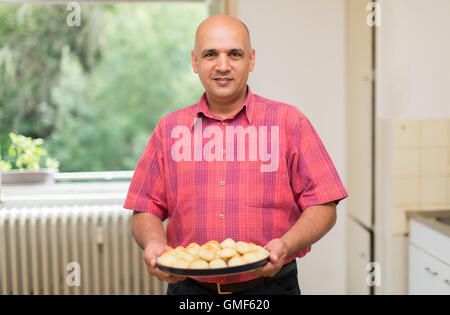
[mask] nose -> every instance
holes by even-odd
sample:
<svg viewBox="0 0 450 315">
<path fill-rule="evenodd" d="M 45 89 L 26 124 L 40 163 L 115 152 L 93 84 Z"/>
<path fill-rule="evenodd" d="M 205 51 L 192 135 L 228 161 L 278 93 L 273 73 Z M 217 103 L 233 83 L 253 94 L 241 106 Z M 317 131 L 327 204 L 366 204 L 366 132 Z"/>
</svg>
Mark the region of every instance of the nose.
<svg viewBox="0 0 450 315">
<path fill-rule="evenodd" d="M 219 55 L 217 59 L 216 70 L 222 72 L 226 72 L 230 70 L 230 64 L 227 55 L 222 53 L 222 54 Z"/>
</svg>

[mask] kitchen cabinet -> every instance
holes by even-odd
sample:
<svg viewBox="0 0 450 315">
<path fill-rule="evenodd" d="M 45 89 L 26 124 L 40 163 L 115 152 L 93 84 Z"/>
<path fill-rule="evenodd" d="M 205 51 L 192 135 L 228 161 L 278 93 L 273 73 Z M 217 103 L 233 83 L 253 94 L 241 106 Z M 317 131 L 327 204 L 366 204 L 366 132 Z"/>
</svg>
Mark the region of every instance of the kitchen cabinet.
<svg viewBox="0 0 450 315">
<path fill-rule="evenodd" d="M 409 294 L 450 294 L 450 259 L 449 255 L 450 241 L 450 237 L 432 229 L 432 228 L 412 218 L 410 224 L 409 261 Z"/>
<path fill-rule="evenodd" d="M 409 294 L 450 294 L 450 267 L 439 260 L 435 258 L 425 251 L 411 244 L 409 246 L 409 260 L 410 264 L 409 269 Z"/>
</svg>

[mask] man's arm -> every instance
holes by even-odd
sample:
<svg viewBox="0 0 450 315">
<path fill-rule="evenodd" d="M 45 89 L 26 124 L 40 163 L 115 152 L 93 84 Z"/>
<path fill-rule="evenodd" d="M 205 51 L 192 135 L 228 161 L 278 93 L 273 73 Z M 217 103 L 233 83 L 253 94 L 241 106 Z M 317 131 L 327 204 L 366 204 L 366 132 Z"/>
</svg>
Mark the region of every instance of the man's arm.
<svg viewBox="0 0 450 315">
<path fill-rule="evenodd" d="M 270 251 L 270 262 L 264 266 L 250 273 L 261 276 L 274 276 L 282 267 L 286 258 L 290 257 L 300 250 L 305 249 L 319 240 L 336 224 L 336 203 L 332 202 L 326 204 L 314 206 L 306 209 L 291 229 L 280 238 L 271 241 L 264 247 Z"/>
<path fill-rule="evenodd" d="M 286 256 L 289 257 L 299 251 L 307 248 L 319 240 L 335 225 L 337 217 L 336 212 L 336 203 L 334 202 L 321 205 L 313 206 L 305 210 L 291 229 L 281 238 L 285 243 L 288 251 Z"/>
<path fill-rule="evenodd" d="M 162 222 L 160 218 L 152 214 L 148 213 L 134 211 L 132 217 L 132 232 L 133 236 L 142 249 L 145 249 L 150 242 L 157 242 L 166 245 L 166 239 L 164 230 Z"/>
<path fill-rule="evenodd" d="M 174 283 L 184 280 L 186 278 L 173 276 L 161 271 L 156 264 L 156 259 L 163 253 L 170 248 L 167 244 L 163 225 L 161 219 L 153 214 L 134 211 L 132 217 L 132 232 L 133 236 L 137 242 L 144 250 L 144 260 L 147 266 L 147 269 L 150 275 L 156 276 L 159 280 Z"/>
</svg>

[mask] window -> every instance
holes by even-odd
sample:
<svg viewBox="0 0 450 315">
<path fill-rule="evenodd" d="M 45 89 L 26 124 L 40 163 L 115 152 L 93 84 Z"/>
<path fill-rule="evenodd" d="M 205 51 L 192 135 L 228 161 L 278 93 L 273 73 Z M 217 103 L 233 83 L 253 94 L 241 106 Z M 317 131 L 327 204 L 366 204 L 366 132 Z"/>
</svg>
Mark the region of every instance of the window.
<svg viewBox="0 0 450 315">
<path fill-rule="evenodd" d="M 196 27 L 211 12 L 218 13 L 221 9 L 220 1 L 213 1 L 208 5 L 204 2 L 187 2 L 102 3 L 90 4 L 81 2 L 78 8 L 65 4 L 23 3 L 1 3 L 0 8 L 0 146 L 4 159 L 9 145 L 9 132 L 45 139 L 44 145 L 50 156 L 59 161 L 61 172 L 133 170 L 154 128 L 163 115 L 198 101 L 203 89 L 190 64 L 190 51 L 193 47 Z"/>
</svg>

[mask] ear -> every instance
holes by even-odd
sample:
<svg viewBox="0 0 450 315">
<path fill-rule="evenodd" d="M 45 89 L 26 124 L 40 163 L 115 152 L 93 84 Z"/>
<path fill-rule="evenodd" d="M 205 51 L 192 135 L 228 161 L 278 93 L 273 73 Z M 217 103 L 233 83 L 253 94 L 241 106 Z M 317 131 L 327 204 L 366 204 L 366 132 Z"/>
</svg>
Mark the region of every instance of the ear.
<svg viewBox="0 0 450 315">
<path fill-rule="evenodd" d="M 250 55 L 249 57 L 250 61 L 249 68 L 249 72 L 252 72 L 254 70 L 255 62 L 255 49 L 251 49 L 250 51 Z"/>
<path fill-rule="evenodd" d="M 194 50 L 191 50 L 191 61 L 194 73 L 197 73 L 198 75 L 198 70 L 196 65 L 197 61 L 197 58 L 196 58 Z"/>
</svg>

